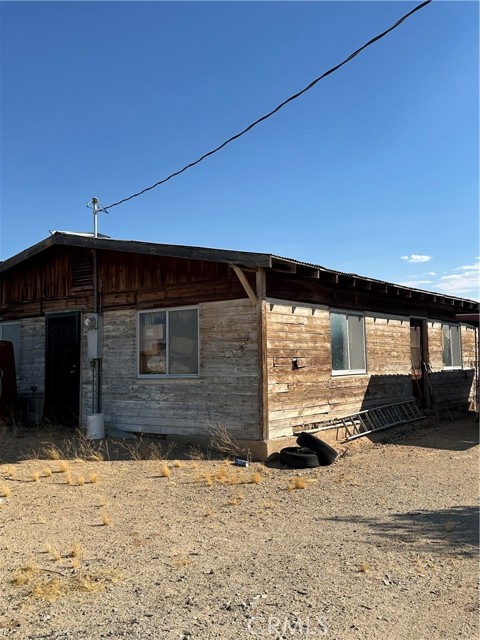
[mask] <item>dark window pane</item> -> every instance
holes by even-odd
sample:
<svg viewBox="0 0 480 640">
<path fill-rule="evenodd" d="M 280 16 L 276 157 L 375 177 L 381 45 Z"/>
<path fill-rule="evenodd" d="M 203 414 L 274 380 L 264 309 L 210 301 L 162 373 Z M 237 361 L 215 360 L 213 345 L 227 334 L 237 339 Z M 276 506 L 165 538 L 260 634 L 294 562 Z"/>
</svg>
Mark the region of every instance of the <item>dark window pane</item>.
<svg viewBox="0 0 480 640">
<path fill-rule="evenodd" d="M 169 374 L 198 374 L 198 312 L 196 309 L 169 311 Z"/>
<path fill-rule="evenodd" d="M 140 314 L 139 319 L 139 347 L 140 351 L 139 360 L 139 373 L 147 375 L 163 374 L 167 373 L 166 362 L 166 311 L 158 311 L 160 312 L 144 313 Z"/>
<path fill-rule="evenodd" d="M 443 329 L 443 362 L 444 366 L 448 367 L 452 367 L 451 346 L 451 341 L 450 326 L 444 324 Z"/>
<path fill-rule="evenodd" d="M 460 327 L 456 326 L 450 326 L 451 336 L 452 360 L 452 366 L 459 367 L 462 365 L 461 358 L 461 342 Z"/>
<path fill-rule="evenodd" d="M 365 370 L 365 356 L 364 333 L 364 319 L 362 316 L 350 315 L 348 317 L 348 332 L 349 338 L 350 370 Z"/>
<path fill-rule="evenodd" d="M 332 361 L 332 371 L 343 371 L 348 369 L 348 357 L 347 334 L 347 322 L 345 314 L 331 313 L 330 318 L 331 341 Z"/>
</svg>

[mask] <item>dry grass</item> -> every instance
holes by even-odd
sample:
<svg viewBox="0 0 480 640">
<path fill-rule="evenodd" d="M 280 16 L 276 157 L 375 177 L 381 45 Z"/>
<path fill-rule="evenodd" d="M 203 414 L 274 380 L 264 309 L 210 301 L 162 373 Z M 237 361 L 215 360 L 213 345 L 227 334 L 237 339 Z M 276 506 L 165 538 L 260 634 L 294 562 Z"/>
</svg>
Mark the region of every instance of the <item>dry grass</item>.
<svg viewBox="0 0 480 640">
<path fill-rule="evenodd" d="M 239 504 L 244 498 L 244 497 L 240 492 L 236 491 L 230 496 L 230 498 L 228 504 L 232 506 L 235 506 Z"/>
<path fill-rule="evenodd" d="M 82 556 L 82 549 L 80 544 L 79 543 L 75 543 L 74 545 L 67 555 L 67 557 L 72 558 L 81 558 Z"/>
<path fill-rule="evenodd" d="M 161 477 L 165 477 L 167 478 L 171 476 L 171 470 L 165 463 L 160 470 L 160 475 Z"/>
<path fill-rule="evenodd" d="M 104 526 L 108 526 L 111 524 L 111 520 L 109 514 L 105 512 L 103 512 L 102 517 L 102 525 Z"/>
<path fill-rule="evenodd" d="M 58 562 L 62 559 L 62 555 L 60 551 L 56 549 L 52 549 L 52 558 L 57 562 Z"/>
<path fill-rule="evenodd" d="M 42 471 L 44 477 L 52 477 L 53 473 L 53 471 L 51 467 L 44 467 Z"/>
<path fill-rule="evenodd" d="M 370 568 L 368 563 L 364 561 L 359 565 L 358 566 L 358 572 L 361 573 L 366 573 Z"/>
<path fill-rule="evenodd" d="M 0 497 L 4 497 L 6 498 L 10 497 L 11 493 L 11 490 L 9 486 L 4 483 L 3 482 L 0 486 Z"/>
<path fill-rule="evenodd" d="M 51 570 L 39 568 L 32 564 L 16 569 L 10 582 L 14 585 L 23 588 L 27 588 L 26 596 L 51 602 L 55 601 L 62 597 L 67 596 L 76 592 L 93 593 L 102 591 L 110 584 L 124 579 L 123 574 L 117 570 L 106 570 L 94 574 L 78 573 L 79 562 L 77 557 L 72 559 L 72 570 L 67 570 L 67 573 L 56 572 L 55 576 L 51 575 Z"/>
<path fill-rule="evenodd" d="M 64 476 L 65 482 L 66 484 L 71 485 L 73 484 L 73 480 L 70 471 L 66 471 Z"/>
<path fill-rule="evenodd" d="M 93 484 L 94 484 L 98 483 L 99 477 L 98 479 L 98 474 L 94 472 L 90 472 L 88 476 L 88 481 Z"/>
<path fill-rule="evenodd" d="M 228 484 L 233 485 L 239 484 L 238 483 L 238 478 L 237 474 L 233 473 L 229 473 L 227 479 Z"/>
<path fill-rule="evenodd" d="M 173 563 L 177 568 L 189 566 L 192 564 L 192 560 L 190 557 L 183 555 L 179 555 L 181 556 L 177 556 L 173 561 Z"/>
<path fill-rule="evenodd" d="M 85 479 L 83 475 L 78 475 L 76 478 L 76 484 L 79 486 L 83 486 L 85 483 Z"/>
<path fill-rule="evenodd" d="M 120 442 L 118 446 L 123 450 L 130 459 L 138 461 L 143 460 L 164 460 L 169 458 L 177 446 L 177 443 L 173 441 L 167 443 L 156 440 L 145 439 L 140 435 L 131 440 Z"/>
<path fill-rule="evenodd" d="M 58 443 L 49 443 L 40 447 L 35 457 L 53 460 L 70 460 L 78 462 L 82 462 L 86 460 L 103 461 L 108 454 L 108 447 L 105 441 L 93 441 L 88 439 L 82 430 L 77 429 L 74 435 L 64 439 Z"/>
<path fill-rule="evenodd" d="M 35 564 L 30 563 L 22 567 L 16 569 L 11 580 L 11 583 L 17 586 L 22 586 L 31 582 L 32 579 L 37 575 L 38 575 L 39 571 Z"/>
<path fill-rule="evenodd" d="M 218 482 L 223 483 L 225 483 L 227 479 L 228 475 L 228 470 L 225 464 L 221 467 L 219 468 L 215 474 L 215 478 Z"/>
<path fill-rule="evenodd" d="M 33 472 L 31 477 L 33 482 L 39 482 L 40 480 L 40 474 L 37 470 L 36 472 Z"/>
<path fill-rule="evenodd" d="M 4 471 L 4 474 L 7 478 L 11 478 L 15 476 L 15 469 L 12 465 L 8 465 Z"/>
<path fill-rule="evenodd" d="M 68 472 L 70 468 L 68 462 L 67 462 L 64 460 L 60 460 L 58 466 L 58 471 L 62 473 L 66 473 Z"/>
<path fill-rule="evenodd" d="M 63 457 L 59 449 L 56 445 L 51 444 L 43 448 L 43 454 L 46 459 L 53 460 L 59 460 Z"/>
<path fill-rule="evenodd" d="M 210 439 L 210 448 L 215 451 L 234 457 L 240 457 L 243 452 L 238 442 L 228 431 L 225 427 L 217 427 L 210 425 L 208 428 L 211 438 Z"/>
<path fill-rule="evenodd" d="M 304 489 L 308 486 L 308 480 L 305 478 L 298 476 L 294 477 L 289 480 L 288 489 L 290 491 Z"/>
<path fill-rule="evenodd" d="M 190 445 L 186 451 L 185 454 L 190 460 L 202 461 L 205 459 L 205 455 L 203 451 L 199 446 L 195 445 Z M 191 467 L 196 468 L 197 464 L 195 464 Z"/>
<path fill-rule="evenodd" d="M 259 484 L 261 483 L 263 479 L 261 473 L 257 472 L 253 472 L 251 476 L 251 483 L 255 484 Z"/>
</svg>

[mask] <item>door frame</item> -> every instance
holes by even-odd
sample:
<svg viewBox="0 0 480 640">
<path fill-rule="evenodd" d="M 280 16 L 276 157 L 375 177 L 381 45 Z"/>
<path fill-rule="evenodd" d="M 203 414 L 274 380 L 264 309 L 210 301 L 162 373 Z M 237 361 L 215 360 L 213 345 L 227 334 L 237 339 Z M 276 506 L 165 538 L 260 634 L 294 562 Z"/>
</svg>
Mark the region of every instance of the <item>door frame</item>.
<svg viewBox="0 0 480 640">
<path fill-rule="evenodd" d="M 47 410 L 47 403 L 51 396 L 49 368 L 50 364 L 49 353 L 49 320 L 65 318 L 73 318 L 75 322 L 74 330 L 75 329 L 78 345 L 78 383 L 76 407 L 78 420 L 77 426 L 81 426 L 81 390 L 82 386 L 81 382 L 82 376 L 81 366 L 82 356 L 81 311 L 74 310 L 69 311 L 55 312 L 46 312 L 45 315 L 45 400 L 45 409 Z"/>
<path fill-rule="evenodd" d="M 423 408 L 430 408 L 431 401 L 429 372 L 429 360 L 428 337 L 428 319 L 423 316 L 410 316 L 410 327 L 412 327 L 412 322 L 420 327 L 421 378 L 417 381 L 419 385 L 421 394 L 421 402 Z M 413 381 L 413 374 L 412 376 L 412 383 Z"/>
</svg>

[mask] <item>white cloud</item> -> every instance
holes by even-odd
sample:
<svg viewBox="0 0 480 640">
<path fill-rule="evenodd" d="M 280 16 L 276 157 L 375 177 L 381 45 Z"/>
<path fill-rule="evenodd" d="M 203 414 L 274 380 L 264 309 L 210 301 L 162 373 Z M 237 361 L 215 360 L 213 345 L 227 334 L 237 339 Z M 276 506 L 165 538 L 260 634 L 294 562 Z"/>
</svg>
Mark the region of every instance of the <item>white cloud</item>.
<svg viewBox="0 0 480 640">
<path fill-rule="evenodd" d="M 424 285 L 429 284 L 433 284 L 433 281 L 429 280 L 411 280 L 407 281 L 398 283 L 402 286 L 414 288 L 421 288 L 423 284 Z"/>
<path fill-rule="evenodd" d="M 415 254 L 411 254 L 410 256 L 402 256 L 401 259 L 404 260 L 408 261 L 410 263 L 422 263 L 430 261 L 432 258 L 432 256 Z"/>
<path fill-rule="evenodd" d="M 480 297 L 480 275 L 477 268 L 476 270 L 466 269 L 463 273 L 457 274 L 449 274 L 441 277 L 436 287 L 440 292 L 449 293 L 456 296 L 479 299 Z"/>
<path fill-rule="evenodd" d="M 432 271 L 413 274 L 409 274 L 404 281 L 398 282 L 402 286 L 421 289 L 433 292 L 437 292 L 443 295 L 449 295 L 471 299 L 480 300 L 480 258 L 476 258 L 477 262 L 473 260 L 471 264 L 467 264 L 457 267 L 451 267 L 448 271 L 444 271 L 442 275 L 437 275 L 437 272 Z M 403 256 L 402 259 L 410 261 L 414 258 L 419 257 L 412 253 L 412 256 Z"/>
<path fill-rule="evenodd" d="M 479 262 L 476 263 L 471 265 L 466 265 L 459 267 L 456 268 L 455 271 L 477 270 L 480 270 L 480 257 L 476 259 L 479 260 Z"/>
</svg>

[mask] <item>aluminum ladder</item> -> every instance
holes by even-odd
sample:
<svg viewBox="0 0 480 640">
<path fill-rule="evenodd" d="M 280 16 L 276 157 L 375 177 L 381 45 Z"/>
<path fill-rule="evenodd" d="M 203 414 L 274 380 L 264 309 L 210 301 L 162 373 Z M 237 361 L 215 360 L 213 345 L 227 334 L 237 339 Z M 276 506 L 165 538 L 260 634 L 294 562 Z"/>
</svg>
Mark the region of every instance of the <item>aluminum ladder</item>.
<svg viewBox="0 0 480 640">
<path fill-rule="evenodd" d="M 398 403 L 394 403 L 361 411 L 344 417 L 334 418 L 320 422 L 316 422 L 309 425 L 304 424 L 293 427 L 293 433 L 295 434 L 301 431 L 306 431 L 312 433 L 334 429 L 344 429 L 347 435 L 342 442 L 344 442 L 358 438 L 373 432 L 422 419 L 425 417 L 417 406 L 416 402 L 412 400 Z"/>
<path fill-rule="evenodd" d="M 338 425 L 344 428 L 347 435 L 343 442 L 349 441 L 379 430 L 386 429 L 394 426 L 419 420 L 425 417 L 418 407 L 415 401 L 406 401 L 399 403 L 395 403 L 362 411 L 343 418 L 338 419 Z"/>
</svg>

